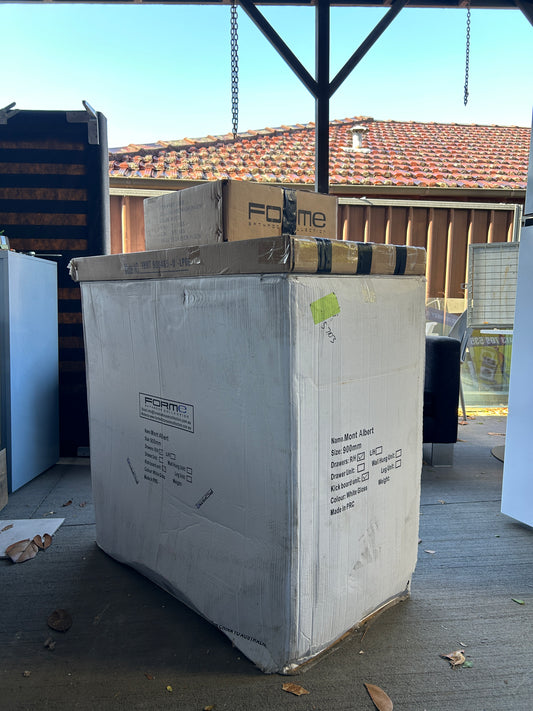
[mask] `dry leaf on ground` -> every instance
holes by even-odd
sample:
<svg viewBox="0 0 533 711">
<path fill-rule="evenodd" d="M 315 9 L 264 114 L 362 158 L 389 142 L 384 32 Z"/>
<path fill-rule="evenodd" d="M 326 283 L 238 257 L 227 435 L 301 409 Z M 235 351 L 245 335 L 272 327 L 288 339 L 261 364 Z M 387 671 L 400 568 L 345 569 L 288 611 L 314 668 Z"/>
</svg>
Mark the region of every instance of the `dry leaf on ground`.
<svg viewBox="0 0 533 711">
<path fill-rule="evenodd" d="M 144 675 L 148 680 L 152 680 L 154 679 L 153 675 L 147 672 L 145 672 Z"/>
<path fill-rule="evenodd" d="M 7 525 L 0 530 L 0 532 L 2 532 L 12 529 L 14 524 L 10 524 L 8 525 Z"/>
<path fill-rule="evenodd" d="M 173 692 L 173 687 L 171 685 L 167 685 L 166 688 L 167 692 Z"/>
<path fill-rule="evenodd" d="M 449 654 L 441 654 L 440 656 L 448 660 L 453 668 L 460 666 L 465 663 L 465 658 L 463 650 L 457 650 Z"/>
<path fill-rule="evenodd" d="M 364 683 L 365 686 L 376 708 L 380 711 L 393 711 L 393 703 L 389 696 L 378 686 L 371 684 Z"/>
<path fill-rule="evenodd" d="M 72 618 L 70 614 L 66 610 L 62 609 L 57 609 L 48 616 L 47 622 L 48 626 L 56 631 L 65 632 L 71 627 L 72 623 Z"/>
<path fill-rule="evenodd" d="M 72 500 L 68 500 L 68 501 L 62 504 L 62 507 L 66 507 L 72 504 Z"/>
<path fill-rule="evenodd" d="M 50 546 L 52 542 L 52 537 L 47 533 L 42 537 L 38 534 L 33 538 L 33 542 L 37 545 L 39 549 L 44 550 Z"/>
<path fill-rule="evenodd" d="M 5 554 L 11 559 L 13 563 L 21 563 L 27 560 L 34 558 L 38 551 L 38 549 L 34 542 L 27 539 L 25 539 L 14 543 L 5 549 Z"/>
<path fill-rule="evenodd" d="M 44 643 L 44 647 L 49 649 L 49 650 L 53 651 L 56 645 L 56 642 L 50 637 L 48 637 Z"/>
<path fill-rule="evenodd" d="M 29 677 L 31 675 L 31 671 L 27 670 L 26 669 L 23 673 L 24 678 L 25 677 Z"/>
<path fill-rule="evenodd" d="M 467 414 L 469 418 L 470 417 L 475 418 L 476 415 L 487 416 L 508 416 L 508 406 L 500 406 L 498 407 L 476 407 L 471 409 L 476 413 Z"/>
<path fill-rule="evenodd" d="M 293 683 L 285 683 L 282 685 L 282 689 L 287 692 L 298 696 L 311 693 L 305 689 L 301 686 Z"/>
</svg>

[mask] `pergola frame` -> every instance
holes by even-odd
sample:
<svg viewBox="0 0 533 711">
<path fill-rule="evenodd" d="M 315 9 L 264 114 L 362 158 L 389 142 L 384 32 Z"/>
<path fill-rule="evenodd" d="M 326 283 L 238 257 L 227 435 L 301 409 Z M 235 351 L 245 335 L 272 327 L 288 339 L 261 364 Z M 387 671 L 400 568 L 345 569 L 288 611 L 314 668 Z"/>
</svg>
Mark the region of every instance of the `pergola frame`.
<svg viewBox="0 0 533 711">
<path fill-rule="evenodd" d="M 249 0 L 236 0 L 314 97 L 315 101 L 315 191 L 323 193 L 329 192 L 329 103 L 331 97 L 393 21 L 404 7 L 430 8 L 458 8 L 467 6 L 467 0 L 461 0 L 437 3 L 420 0 L 393 0 L 348 2 L 325 0 L 312 0 L 308 2 L 287 2 L 278 4 L 315 6 L 315 78 L 313 78 L 260 12 L 256 5 L 276 3 L 260 3 Z M 347 61 L 334 78 L 330 81 L 330 6 L 344 6 L 389 7 L 387 12 Z M 522 11 L 533 26 L 533 2 L 529 0 L 512 0 L 500 2 L 487 2 L 471 0 L 470 8 L 516 8 Z"/>
<path fill-rule="evenodd" d="M 257 2 L 251 0 L 235 0 L 277 51 L 315 99 L 315 191 L 323 193 L 329 193 L 329 105 L 331 97 L 404 7 L 415 8 L 464 8 L 468 6 L 474 9 L 519 9 L 533 26 L 533 0 L 442 0 L 438 2 L 430 0 L 344 0 L 264 0 Z M 347 61 L 334 78 L 330 82 L 330 10 L 331 6 L 374 7 L 390 8 Z M 302 6 L 315 7 L 315 78 L 311 75 L 259 10 L 258 5 L 269 6 Z M 108 4 L 147 4 L 232 5 L 232 0 L 106 0 L 99 0 Z M 87 3 L 89 0 L 68 0 L 77 3 Z M 56 2 L 56 0 L 37 0 L 37 2 Z M 27 2 L 27 0 L 15 0 L 15 2 Z"/>
<path fill-rule="evenodd" d="M 316 9 L 315 20 L 315 61 L 316 77 L 313 78 L 258 10 L 255 3 L 250 0 L 238 0 L 239 4 L 274 47 L 313 96 L 315 100 L 315 191 L 326 194 L 329 190 L 329 103 L 331 97 L 404 7 L 408 4 L 409 0 L 393 0 L 388 11 L 348 60 L 334 78 L 330 82 L 330 8 L 333 3 L 328 0 L 316 0 L 314 4 Z"/>
</svg>

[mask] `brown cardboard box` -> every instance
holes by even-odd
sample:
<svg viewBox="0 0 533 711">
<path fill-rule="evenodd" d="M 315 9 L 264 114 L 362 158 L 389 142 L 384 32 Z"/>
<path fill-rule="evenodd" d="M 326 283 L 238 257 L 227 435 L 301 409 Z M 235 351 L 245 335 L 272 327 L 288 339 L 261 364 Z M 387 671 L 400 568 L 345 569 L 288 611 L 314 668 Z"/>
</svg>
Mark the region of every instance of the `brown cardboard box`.
<svg viewBox="0 0 533 711">
<path fill-rule="evenodd" d="M 226 243 L 177 247 L 170 249 L 145 252 L 76 258 L 69 265 L 72 278 L 76 281 L 91 281 L 123 279 L 146 279 L 238 274 L 294 273 L 366 275 L 370 274 L 395 275 L 425 275 L 426 252 L 424 248 L 355 242 L 307 237 L 279 236 Z"/>
<path fill-rule="evenodd" d="M 191 188 L 144 200 L 146 250 L 163 249 L 185 245 L 211 244 L 226 241 L 235 241 L 286 234 L 321 237 L 332 239 L 337 239 L 337 197 L 306 191 L 297 191 L 260 183 L 229 180 L 219 180 Z"/>
</svg>

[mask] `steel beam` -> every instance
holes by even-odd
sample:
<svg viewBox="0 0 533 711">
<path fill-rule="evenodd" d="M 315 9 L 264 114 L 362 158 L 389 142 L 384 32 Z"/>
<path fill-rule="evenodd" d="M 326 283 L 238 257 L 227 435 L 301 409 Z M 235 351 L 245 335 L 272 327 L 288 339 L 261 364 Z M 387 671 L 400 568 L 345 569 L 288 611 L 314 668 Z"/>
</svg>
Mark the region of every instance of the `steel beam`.
<svg viewBox="0 0 533 711">
<path fill-rule="evenodd" d="M 255 3 L 250 0 L 238 0 L 239 4 L 254 23 L 302 82 L 314 97 L 317 95 L 317 83 L 296 56 L 290 49 L 271 25 L 256 7 Z"/>
<path fill-rule="evenodd" d="M 515 0 L 517 6 L 532 25 L 533 25 L 533 2 L 530 0 Z"/>
<path fill-rule="evenodd" d="M 378 39 L 392 22 L 401 10 L 407 4 L 409 0 L 396 0 L 384 16 L 338 73 L 332 81 L 330 85 L 330 98 Z"/>
<path fill-rule="evenodd" d="M 332 81 L 329 81 L 330 61 L 330 12 L 331 0 L 315 0 L 315 80 L 258 9 L 252 0 L 237 0 L 246 13 L 315 98 L 315 191 L 323 193 L 329 193 L 329 104 L 330 98 L 394 19 L 409 0 L 395 0 L 390 9 L 350 58 Z M 516 0 L 529 5 L 529 0 Z"/>
<path fill-rule="evenodd" d="M 330 0 L 317 0 L 315 15 L 315 52 L 316 74 L 318 91 L 315 100 L 315 191 L 321 193 L 329 193 L 329 90 L 330 52 Z"/>
</svg>

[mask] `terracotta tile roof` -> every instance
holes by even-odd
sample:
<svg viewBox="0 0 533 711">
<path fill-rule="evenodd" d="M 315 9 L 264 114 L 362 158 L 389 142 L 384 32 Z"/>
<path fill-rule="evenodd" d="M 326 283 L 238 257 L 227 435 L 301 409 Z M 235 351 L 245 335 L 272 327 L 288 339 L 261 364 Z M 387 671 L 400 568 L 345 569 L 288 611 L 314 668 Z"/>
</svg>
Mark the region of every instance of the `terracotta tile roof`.
<svg viewBox="0 0 533 711">
<path fill-rule="evenodd" d="M 531 128 L 513 126 L 475 125 L 382 121 L 366 117 L 357 117 L 330 122 L 330 185 L 408 186 L 424 188 L 506 189 L 513 190 L 526 188 Z M 281 183 L 314 184 L 314 123 L 240 132 L 235 142 L 231 134 L 173 141 L 160 141 L 154 144 L 134 145 L 112 150 L 110 154 L 110 177 L 174 179 L 197 181 L 224 178 Z M 353 151 L 353 128 L 360 126 L 360 148 Z"/>
</svg>

